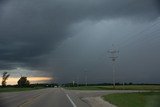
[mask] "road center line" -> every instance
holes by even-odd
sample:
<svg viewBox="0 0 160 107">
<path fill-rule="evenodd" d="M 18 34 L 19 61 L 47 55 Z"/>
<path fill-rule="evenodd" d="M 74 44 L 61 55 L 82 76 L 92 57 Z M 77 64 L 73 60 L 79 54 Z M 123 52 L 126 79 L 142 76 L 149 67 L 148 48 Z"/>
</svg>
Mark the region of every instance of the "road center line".
<svg viewBox="0 0 160 107">
<path fill-rule="evenodd" d="M 73 107 L 77 107 L 75 103 L 73 101 L 69 96 L 70 95 L 66 94 L 67 97 L 70 101 L 73 106 Z"/>
</svg>

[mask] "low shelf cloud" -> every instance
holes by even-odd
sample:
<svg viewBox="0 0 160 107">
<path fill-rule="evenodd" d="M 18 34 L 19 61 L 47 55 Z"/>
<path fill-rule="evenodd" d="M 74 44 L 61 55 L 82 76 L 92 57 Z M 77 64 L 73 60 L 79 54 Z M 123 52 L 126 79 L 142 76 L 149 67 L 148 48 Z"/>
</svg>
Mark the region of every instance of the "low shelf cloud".
<svg viewBox="0 0 160 107">
<path fill-rule="evenodd" d="M 159 31 L 160 27 L 160 22 L 159 18 L 160 14 L 160 4 L 159 0 L 122 0 L 120 1 L 114 0 L 51 0 L 1 0 L 0 3 L 0 73 L 8 69 L 10 73 L 19 67 L 24 69 L 31 70 L 30 74 L 35 76 L 39 73 L 35 72 L 35 69 L 45 76 L 52 75 L 57 82 L 69 82 L 74 80 L 78 77 L 82 83 L 84 79 L 84 70 L 87 69 L 90 83 L 95 82 L 111 82 L 112 69 L 110 61 L 107 51 L 110 49 L 113 43 L 120 50 L 119 57 L 116 66 L 117 71 L 116 74 L 117 81 L 124 82 L 122 81 L 145 82 L 155 82 L 159 84 L 160 80 L 158 76 L 160 68 L 158 65 L 160 64 L 159 58 L 160 50 L 157 49 L 160 45 Z M 25 75 L 25 70 L 21 73 Z"/>
</svg>

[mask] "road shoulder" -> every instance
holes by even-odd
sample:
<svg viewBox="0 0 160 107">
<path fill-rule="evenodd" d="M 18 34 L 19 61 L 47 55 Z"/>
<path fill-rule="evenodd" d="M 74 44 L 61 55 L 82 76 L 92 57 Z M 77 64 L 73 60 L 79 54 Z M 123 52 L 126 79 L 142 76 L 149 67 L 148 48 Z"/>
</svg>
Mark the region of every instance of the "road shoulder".
<svg viewBox="0 0 160 107">
<path fill-rule="evenodd" d="M 88 103 L 91 107 L 117 107 L 115 105 L 108 103 L 110 102 L 105 101 L 100 97 L 88 97 L 81 99 Z"/>
</svg>

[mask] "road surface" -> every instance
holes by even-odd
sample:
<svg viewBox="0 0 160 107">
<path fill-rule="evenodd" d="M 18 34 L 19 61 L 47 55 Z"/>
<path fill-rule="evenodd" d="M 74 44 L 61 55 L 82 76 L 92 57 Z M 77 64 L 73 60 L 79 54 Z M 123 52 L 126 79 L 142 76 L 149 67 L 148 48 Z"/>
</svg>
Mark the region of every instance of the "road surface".
<svg viewBox="0 0 160 107">
<path fill-rule="evenodd" d="M 90 99 L 89 101 L 88 98 L 92 98 L 101 96 L 106 94 L 115 93 L 133 92 L 136 92 L 134 91 L 82 91 L 66 90 L 62 88 L 46 88 L 48 89 L 43 89 L 30 91 L 20 92 L 2 93 L 0 93 L 0 107 L 91 107 L 92 103 L 91 105 Z"/>
</svg>

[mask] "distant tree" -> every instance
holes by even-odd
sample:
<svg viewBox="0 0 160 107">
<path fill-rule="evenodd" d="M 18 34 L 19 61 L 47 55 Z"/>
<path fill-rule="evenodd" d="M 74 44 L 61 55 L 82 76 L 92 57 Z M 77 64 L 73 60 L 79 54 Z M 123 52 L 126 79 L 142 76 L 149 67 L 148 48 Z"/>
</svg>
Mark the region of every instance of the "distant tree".
<svg viewBox="0 0 160 107">
<path fill-rule="evenodd" d="M 11 75 L 7 73 L 9 72 L 3 72 L 2 77 L 2 87 L 5 87 L 6 85 L 6 81 L 9 77 Z"/>
<path fill-rule="evenodd" d="M 17 81 L 19 82 L 17 82 L 19 87 L 26 87 L 30 85 L 30 83 L 28 79 L 27 81 L 27 77 L 22 77 Z"/>
</svg>

